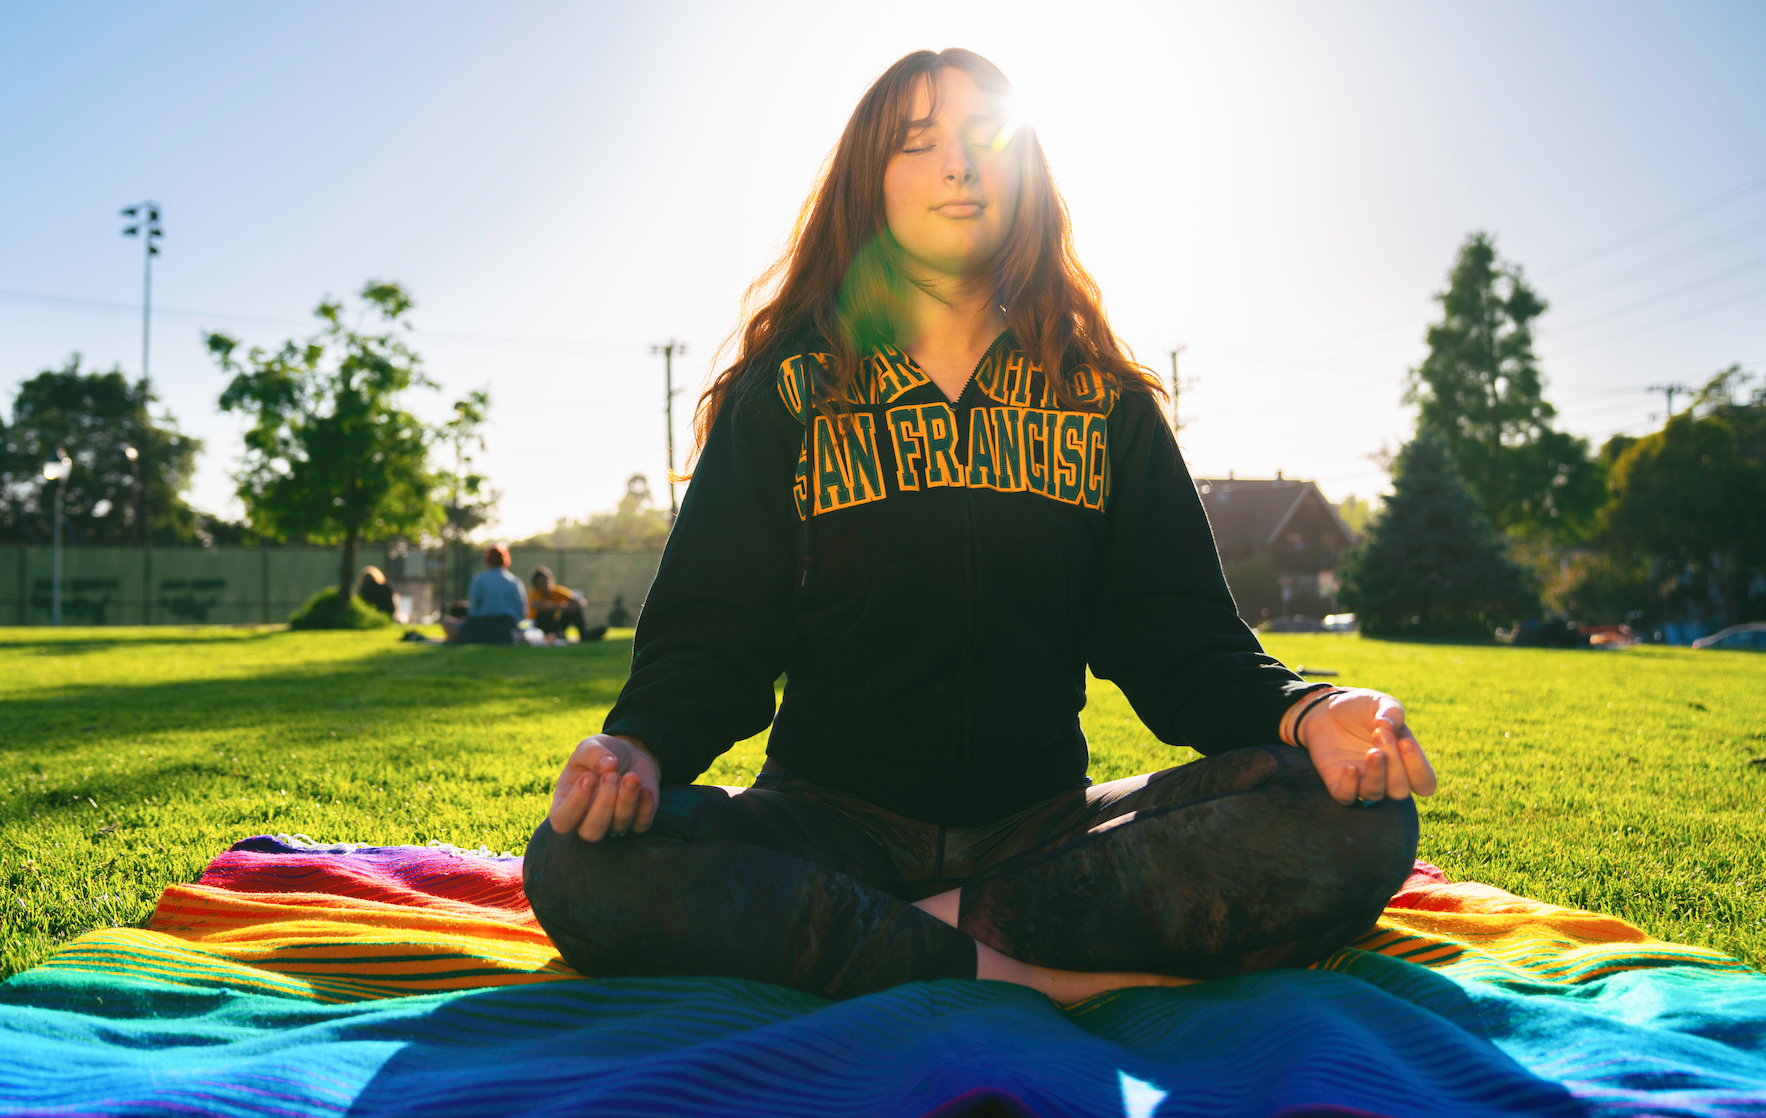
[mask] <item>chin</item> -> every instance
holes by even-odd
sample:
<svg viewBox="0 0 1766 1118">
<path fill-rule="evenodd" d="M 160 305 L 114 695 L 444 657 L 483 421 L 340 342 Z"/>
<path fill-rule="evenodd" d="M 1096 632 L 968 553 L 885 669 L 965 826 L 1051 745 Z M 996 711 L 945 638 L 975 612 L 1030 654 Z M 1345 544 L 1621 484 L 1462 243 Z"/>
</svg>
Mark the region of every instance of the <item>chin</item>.
<svg viewBox="0 0 1766 1118">
<path fill-rule="evenodd" d="M 987 244 L 964 243 L 959 245 L 946 244 L 938 246 L 938 250 L 912 253 L 910 254 L 925 267 L 941 275 L 970 277 L 986 269 L 998 253 L 998 246 Z"/>
</svg>

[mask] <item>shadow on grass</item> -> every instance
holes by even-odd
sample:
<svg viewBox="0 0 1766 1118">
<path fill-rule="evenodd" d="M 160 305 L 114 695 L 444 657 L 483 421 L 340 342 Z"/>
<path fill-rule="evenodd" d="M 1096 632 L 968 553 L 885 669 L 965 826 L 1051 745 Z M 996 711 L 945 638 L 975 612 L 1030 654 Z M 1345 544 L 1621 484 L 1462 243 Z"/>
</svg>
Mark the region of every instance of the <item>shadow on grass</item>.
<svg viewBox="0 0 1766 1118">
<path fill-rule="evenodd" d="M 133 745 L 132 739 L 179 731 L 229 731 L 273 727 L 357 733 L 360 721 L 415 725 L 429 713 L 448 712 L 457 717 L 474 707 L 563 700 L 575 707 L 611 705 L 626 677 L 630 653 L 627 641 L 561 649 L 469 647 L 380 648 L 352 658 L 291 664 L 240 677 L 147 682 L 85 682 L 73 676 L 58 681 L 52 690 L 7 699 L 0 723 L 0 747 L 20 757 L 63 754 L 94 743 Z M 134 642 L 149 651 L 153 642 Z"/>
<path fill-rule="evenodd" d="M 105 630 L 89 626 L 75 635 L 67 635 L 52 629 L 0 630 L 0 650 L 36 649 L 46 655 L 100 651 L 121 648 L 149 650 L 157 646 L 186 648 L 198 645 L 212 646 L 236 642 L 258 642 L 287 633 L 286 628 L 277 626 L 241 627 L 217 634 L 214 627 L 173 628 L 157 627 L 137 627 L 110 635 L 101 635 Z"/>
</svg>

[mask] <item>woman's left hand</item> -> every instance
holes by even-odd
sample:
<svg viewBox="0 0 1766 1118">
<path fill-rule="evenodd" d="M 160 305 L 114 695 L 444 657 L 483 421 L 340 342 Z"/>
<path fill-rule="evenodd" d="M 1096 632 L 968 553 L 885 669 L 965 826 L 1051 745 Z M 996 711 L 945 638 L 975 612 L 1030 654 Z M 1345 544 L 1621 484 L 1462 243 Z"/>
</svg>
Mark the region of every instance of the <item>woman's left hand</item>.
<svg viewBox="0 0 1766 1118">
<path fill-rule="evenodd" d="M 1305 712 L 1296 725 L 1282 728 L 1284 739 L 1307 750 L 1335 801 L 1346 805 L 1359 800 L 1401 799 L 1413 793 L 1426 796 L 1436 791 L 1436 775 L 1417 739 L 1405 723 L 1404 707 L 1395 698 L 1369 688 L 1343 689 Z M 1316 697 L 1307 695 L 1296 706 L 1302 710 Z"/>
</svg>

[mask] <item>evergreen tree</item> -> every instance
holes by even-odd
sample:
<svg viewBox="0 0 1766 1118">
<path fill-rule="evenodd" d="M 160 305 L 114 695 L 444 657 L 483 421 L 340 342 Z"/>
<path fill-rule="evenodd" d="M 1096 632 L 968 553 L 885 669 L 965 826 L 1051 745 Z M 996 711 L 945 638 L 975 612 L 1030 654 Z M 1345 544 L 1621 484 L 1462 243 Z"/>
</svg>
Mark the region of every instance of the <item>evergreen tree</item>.
<svg viewBox="0 0 1766 1118">
<path fill-rule="evenodd" d="M 63 515 L 69 541 L 79 544 L 135 545 L 144 542 L 144 534 L 159 545 L 194 543 L 201 534 L 196 515 L 180 496 L 190 483 L 201 441 L 179 432 L 171 417 L 152 418 L 145 383 L 130 383 L 119 368 L 104 372 L 82 370 L 77 352 L 59 370 L 46 370 L 21 384 L 12 406 L 12 425 L 0 425 L 0 541 L 46 543 L 51 537 L 55 483 L 64 485 Z M 65 450 L 73 464 L 68 480 L 58 483 L 45 482 L 41 467 L 58 449 Z M 146 534 L 138 517 L 144 510 L 149 527 Z"/>
<path fill-rule="evenodd" d="M 1377 635 L 1488 636 L 1493 629 L 1537 608 L 1524 571 L 1507 556 L 1504 540 L 1482 514 L 1439 443 L 1421 436 L 1400 450 L 1394 466 L 1393 493 L 1347 571 L 1339 597 L 1355 613 L 1364 632 Z"/>
<path fill-rule="evenodd" d="M 1500 529 L 1524 536 L 1544 536 L 1567 542 L 1582 540 L 1594 527 L 1594 518 L 1605 497 L 1602 477 L 1585 441 L 1552 428 L 1555 410 L 1543 397 L 1541 377 L 1533 346 L 1532 323 L 1548 306 L 1525 281 L 1519 267 L 1499 261 L 1492 239 L 1482 231 L 1467 238 L 1449 275 L 1448 290 L 1436 294 L 1444 315 L 1427 332 L 1428 358 L 1411 373 L 1404 401 L 1419 406 L 1418 433 L 1441 445 L 1490 522 Z"/>
</svg>

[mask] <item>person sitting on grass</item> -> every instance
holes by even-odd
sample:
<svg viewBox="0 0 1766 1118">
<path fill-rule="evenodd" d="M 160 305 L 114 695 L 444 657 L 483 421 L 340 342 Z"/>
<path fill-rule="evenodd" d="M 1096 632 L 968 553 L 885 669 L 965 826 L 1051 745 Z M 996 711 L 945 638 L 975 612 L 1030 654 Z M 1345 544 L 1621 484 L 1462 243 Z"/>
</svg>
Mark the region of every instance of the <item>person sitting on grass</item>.
<svg viewBox="0 0 1766 1118">
<path fill-rule="evenodd" d="M 362 569 L 357 595 L 363 602 L 390 617 L 394 617 L 396 612 L 396 601 L 395 592 L 382 571 L 377 567 L 370 565 Z"/>
<path fill-rule="evenodd" d="M 527 614 L 536 628 L 550 639 L 565 640 L 569 626 L 576 626 L 580 641 L 599 641 L 605 634 L 607 626 L 589 627 L 583 612 L 587 603 L 585 597 L 556 583 L 552 571 L 544 565 L 538 565 L 530 573 L 531 588 L 527 600 Z"/>
<path fill-rule="evenodd" d="M 678 974 L 744 977 L 840 999 L 926 978 L 996 979 L 1027 985 L 1064 1004 L 1114 987 L 1181 982 L 1318 961 L 1366 932 L 1413 868 L 1419 821 L 1411 793 L 1431 794 L 1437 780 L 1396 699 L 1376 691 L 1309 683 L 1265 653 L 1234 607 L 1200 500 L 1162 410 L 1159 382 L 1115 338 L 1071 244 L 1066 213 L 1034 133 L 1014 123 L 1005 76 L 979 55 L 955 49 L 901 58 L 863 96 L 739 340 L 736 357 L 700 398 L 696 470 L 638 624 L 631 674 L 601 731 L 576 745 L 525 853 L 525 894 L 564 959 L 587 976 Z M 1081 721 L 1087 671 L 1118 684 L 1153 737 L 1206 755 L 1194 763 L 1092 785 Z M 693 784 L 726 749 L 770 725 L 766 762 L 750 789 Z"/>
<path fill-rule="evenodd" d="M 470 602 L 465 599 L 460 599 L 449 605 L 439 618 L 439 622 L 443 629 L 445 642 L 459 643 L 460 631 L 470 614 Z"/>
<path fill-rule="evenodd" d="M 504 545 L 493 545 L 484 552 L 484 562 L 487 569 L 476 574 L 469 585 L 467 616 L 450 639 L 459 643 L 510 644 L 520 641 L 519 623 L 527 609 L 524 589 L 520 579 L 507 569 L 512 558 Z"/>
</svg>

